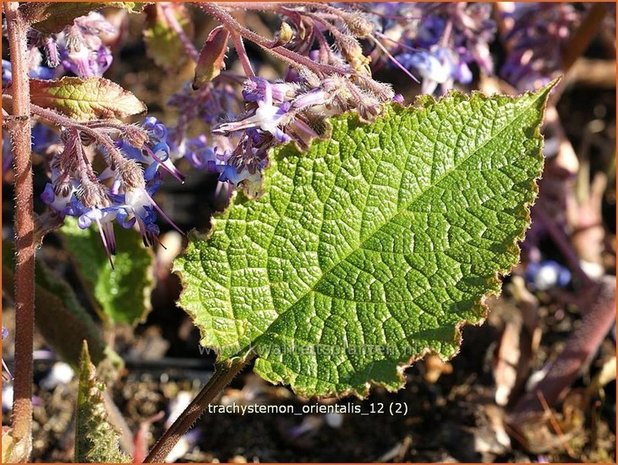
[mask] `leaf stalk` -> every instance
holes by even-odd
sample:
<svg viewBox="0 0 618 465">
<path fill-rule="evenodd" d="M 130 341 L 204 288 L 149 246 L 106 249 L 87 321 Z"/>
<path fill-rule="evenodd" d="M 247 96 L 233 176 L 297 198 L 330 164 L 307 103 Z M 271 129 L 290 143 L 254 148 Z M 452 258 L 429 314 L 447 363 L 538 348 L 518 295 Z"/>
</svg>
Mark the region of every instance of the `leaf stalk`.
<svg viewBox="0 0 618 465">
<path fill-rule="evenodd" d="M 144 461 L 146 463 L 163 462 L 171 450 L 181 438 L 195 423 L 202 415 L 210 404 L 232 380 L 250 361 L 253 357 L 252 353 L 242 357 L 237 357 L 220 362 L 216 364 L 216 368 L 214 373 L 207 383 L 178 418 L 155 444 Z"/>
</svg>

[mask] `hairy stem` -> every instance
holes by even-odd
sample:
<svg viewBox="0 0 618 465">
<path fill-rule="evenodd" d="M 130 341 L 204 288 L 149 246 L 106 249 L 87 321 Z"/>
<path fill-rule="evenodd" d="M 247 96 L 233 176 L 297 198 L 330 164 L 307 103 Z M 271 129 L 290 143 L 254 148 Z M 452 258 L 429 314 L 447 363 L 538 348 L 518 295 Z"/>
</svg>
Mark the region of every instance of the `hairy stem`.
<svg viewBox="0 0 618 465">
<path fill-rule="evenodd" d="M 242 37 L 238 33 L 232 32 L 231 35 L 233 41 L 234 47 L 237 53 L 240 62 L 243 68 L 244 73 L 250 78 L 255 77 L 255 74 L 252 67 L 245 48 Z"/>
<path fill-rule="evenodd" d="M 33 206 L 33 189 L 31 149 L 30 98 L 28 70 L 27 43 L 28 24 L 20 14 L 18 1 L 4 4 L 11 63 L 12 81 L 11 90 L 13 98 L 11 115 L 8 124 L 14 162 L 15 186 L 15 218 L 14 223 L 16 239 L 15 280 L 15 365 L 14 398 L 12 416 L 13 439 L 17 442 L 30 442 L 32 431 L 33 336 L 34 326 L 34 294 L 35 248 Z"/>
<path fill-rule="evenodd" d="M 219 5 L 212 3 L 199 3 L 198 5 L 208 14 L 213 17 L 227 28 L 232 34 L 235 33 L 259 46 L 268 53 L 275 56 L 289 65 L 297 68 L 301 65 L 318 74 L 350 74 L 350 71 L 342 68 L 330 65 L 317 63 L 310 59 L 282 46 L 271 47 L 273 42 L 246 28 L 239 23 L 225 10 Z"/>
<path fill-rule="evenodd" d="M 50 109 L 41 107 L 30 103 L 29 108 L 31 114 L 39 117 L 54 125 L 61 126 L 68 128 L 73 128 L 90 136 L 106 149 L 112 158 L 121 159 L 122 157 L 118 149 L 114 144 L 114 142 L 108 135 L 96 130 L 96 125 L 89 123 L 82 124 L 74 121 L 70 118 Z M 109 126 L 122 131 L 126 126 L 115 123 L 110 123 Z M 14 97 L 4 94 L 2 96 L 3 101 L 14 102 Z"/>
<path fill-rule="evenodd" d="M 157 442 L 143 462 L 163 462 L 168 454 L 180 439 L 195 423 L 202 415 L 210 404 L 242 369 L 248 364 L 253 356 L 249 355 L 248 356 L 231 359 L 221 363 L 217 363 L 215 372 L 206 384 L 187 408 L 181 414 L 177 419 Z"/>
<path fill-rule="evenodd" d="M 178 36 L 186 52 L 191 58 L 192 60 L 197 62 L 199 58 L 199 53 L 185 32 L 182 26 L 177 19 L 174 13 L 171 9 L 171 5 L 163 3 L 161 5 L 161 9 L 166 20 L 170 26 Z"/>
</svg>

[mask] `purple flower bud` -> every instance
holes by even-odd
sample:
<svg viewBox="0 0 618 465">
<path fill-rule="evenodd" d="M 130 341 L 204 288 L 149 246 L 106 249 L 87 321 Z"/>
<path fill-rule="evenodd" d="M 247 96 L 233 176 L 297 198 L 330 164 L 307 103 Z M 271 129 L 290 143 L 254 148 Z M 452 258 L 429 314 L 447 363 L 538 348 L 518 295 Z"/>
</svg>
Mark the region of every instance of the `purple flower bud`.
<svg viewBox="0 0 618 465">
<path fill-rule="evenodd" d="M 9 135 L 7 130 L 2 129 L 2 167 L 3 173 L 8 172 L 11 168 L 13 158 L 11 144 Z"/>
<path fill-rule="evenodd" d="M 170 157 L 171 150 L 167 141 L 168 131 L 165 125 L 153 117 L 147 117 L 141 124 L 149 138 L 140 150 L 125 140 L 116 141 L 116 145 L 122 152 L 128 158 L 142 164 L 147 165 L 147 176 L 144 177 L 146 181 L 153 179 L 156 171 L 161 167 L 182 183 L 185 177 L 177 170 Z"/>
<path fill-rule="evenodd" d="M 208 145 L 207 138 L 203 135 L 190 139 L 183 142 L 183 151 L 185 159 L 195 168 L 201 170 L 207 169 L 210 171 L 217 162 L 216 153 L 216 149 Z"/>
<path fill-rule="evenodd" d="M 326 103 L 327 99 L 326 93 L 322 90 L 316 90 L 302 94 L 295 98 L 291 105 L 291 108 L 296 111 L 302 110 L 302 109 L 318 105 L 322 105 Z"/>
<path fill-rule="evenodd" d="M 96 208 L 91 208 L 81 215 L 78 219 L 78 226 L 82 229 L 86 229 L 91 226 L 92 222 L 97 222 L 103 219 L 103 213 L 100 209 Z"/>
<path fill-rule="evenodd" d="M 258 107 L 253 115 L 239 121 L 222 124 L 217 129 L 217 131 L 224 132 L 232 132 L 252 128 L 257 128 L 270 133 L 276 136 L 282 137 L 282 133 L 278 127 L 286 113 L 285 109 L 272 104 L 272 98 L 258 102 Z"/>
<path fill-rule="evenodd" d="M 472 82 L 473 76 L 472 72 L 469 67 L 467 63 L 463 61 L 459 61 L 455 66 L 452 74 L 454 79 L 459 82 L 463 84 L 468 84 Z"/>
<path fill-rule="evenodd" d="M 41 199 L 45 204 L 49 205 L 53 203 L 55 199 L 55 195 L 54 190 L 52 184 L 48 183 L 47 183 L 45 188 L 42 194 L 41 195 Z"/>
<path fill-rule="evenodd" d="M 79 202 L 74 195 L 76 191 L 71 183 L 61 183 L 56 180 L 56 184 L 47 184 L 41 196 L 42 201 L 63 218 L 67 214 L 72 215 L 75 208 L 74 202 Z M 80 212 L 83 207 L 80 202 Z"/>
<path fill-rule="evenodd" d="M 145 118 L 143 122 L 141 123 L 141 127 L 148 132 L 151 138 L 157 142 L 161 142 L 166 140 L 168 133 L 166 126 L 154 117 L 149 116 Z"/>
<path fill-rule="evenodd" d="M 28 73 L 30 78 L 37 79 L 48 80 L 53 79 L 54 75 L 54 70 L 43 66 L 39 66 L 32 69 Z"/>
<path fill-rule="evenodd" d="M 12 81 L 12 76 L 11 65 L 10 61 L 2 59 L 2 83 L 3 87 L 9 85 Z"/>
<path fill-rule="evenodd" d="M 84 42 L 78 45 L 66 46 L 60 46 L 60 56 L 62 61 L 62 65 L 69 71 L 82 78 L 93 77 L 99 77 L 103 75 L 111 65 L 113 58 L 109 49 L 105 45 L 100 45 L 97 49 L 93 50 L 89 49 Z"/>
<path fill-rule="evenodd" d="M 405 67 L 415 69 L 423 77 L 422 92 L 428 94 L 432 94 L 438 84 L 446 83 L 450 79 L 452 68 L 451 63 L 446 59 L 447 55 L 443 53 L 438 54 L 439 50 L 432 53 L 425 51 L 420 51 L 416 53 L 406 53 L 402 54 L 397 57 L 398 61 Z"/>
<path fill-rule="evenodd" d="M 47 37 L 45 40 L 44 49 L 47 60 L 48 65 L 51 69 L 57 67 L 60 63 L 60 58 L 57 44 L 55 39 L 51 37 Z"/>
<path fill-rule="evenodd" d="M 248 181 L 251 182 L 257 182 L 261 181 L 261 176 L 258 172 L 250 173 L 248 169 L 245 168 L 239 171 L 235 166 L 227 165 L 222 168 L 221 173 L 218 181 L 224 182 L 228 182 L 238 186 L 242 182 Z"/>
</svg>

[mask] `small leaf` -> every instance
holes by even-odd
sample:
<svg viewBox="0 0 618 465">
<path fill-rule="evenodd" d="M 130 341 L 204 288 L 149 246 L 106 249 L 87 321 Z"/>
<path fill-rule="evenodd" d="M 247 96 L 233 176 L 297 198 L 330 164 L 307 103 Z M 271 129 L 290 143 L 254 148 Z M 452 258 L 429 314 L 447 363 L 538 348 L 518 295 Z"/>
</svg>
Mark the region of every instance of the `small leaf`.
<svg viewBox="0 0 618 465">
<path fill-rule="evenodd" d="M 224 61 L 227 50 L 227 44 L 229 37 L 229 32 L 222 26 L 218 26 L 211 31 L 200 53 L 198 61 L 196 66 L 195 75 L 193 83 L 193 89 L 197 89 L 207 82 L 209 82 L 220 74 L 221 70 L 226 66 Z"/>
<path fill-rule="evenodd" d="M 64 361 L 72 365 L 76 370 L 79 365 L 80 349 L 83 339 L 87 340 L 92 350 L 93 360 L 97 365 L 109 356 L 116 362 L 119 357 L 107 347 L 101 336 L 101 330 L 79 302 L 73 290 L 65 280 L 57 276 L 45 265 L 37 259 L 35 276 L 36 281 L 35 294 L 35 321 L 37 328 L 47 343 L 51 345 Z M 14 245 L 7 241 L 3 241 L 3 268 L 2 277 L 3 289 L 12 290 L 14 286 Z"/>
<path fill-rule="evenodd" d="M 58 33 L 65 27 L 72 24 L 74 19 L 86 15 L 90 12 L 99 10 L 108 7 L 123 8 L 131 13 L 141 11 L 141 4 L 134 2 L 110 2 L 106 3 L 98 2 L 30 2 L 20 5 L 20 9 L 27 20 L 31 23 L 32 27 L 45 34 Z"/>
<path fill-rule="evenodd" d="M 485 317 L 484 298 L 501 290 L 500 277 L 519 261 L 518 244 L 530 222 L 529 209 L 537 194 L 536 181 L 543 167 L 539 129 L 549 88 L 515 98 L 452 93 L 437 102 L 430 98 L 420 99 L 415 109 L 389 105 L 374 123 L 364 126 L 354 114 L 332 118 L 332 136 L 314 143 L 306 153 L 289 144 L 273 151 L 264 181 L 265 195 L 253 202 L 238 194 L 224 213 L 214 219 L 210 239 L 192 238 L 185 254 L 174 262 L 185 286 L 179 302 L 200 329 L 203 345 L 217 349 L 221 360 L 252 350 L 256 354 L 255 371 L 269 382 L 288 383 L 300 395 L 366 395 L 372 382 L 393 390 L 403 385 L 402 368 L 431 351 L 445 359 L 456 355 L 461 339 L 459 328 L 466 323 L 480 323 Z"/>
<path fill-rule="evenodd" d="M 71 253 L 81 273 L 88 291 L 92 294 L 100 306 L 101 317 L 107 324 L 124 324 L 135 325 L 144 320 L 150 309 L 150 296 L 153 286 L 152 270 L 153 256 L 151 250 L 144 247 L 140 236 L 136 231 L 116 228 L 117 253 L 113 258 L 113 269 L 102 246 L 99 233 L 93 228 L 82 230 L 73 218 L 67 218 L 61 232 L 66 249 Z"/>
<path fill-rule="evenodd" d="M 31 100 L 34 104 L 59 111 L 78 121 L 87 121 L 97 119 L 107 119 L 111 118 L 120 119 L 139 114 L 146 111 L 146 106 L 130 92 L 108 79 L 96 77 L 84 79 L 73 77 L 64 77 L 59 80 L 44 80 L 30 79 Z"/>
<path fill-rule="evenodd" d="M 169 22 L 164 13 L 163 9 L 166 8 L 169 14 L 174 17 L 189 39 L 193 36 L 193 24 L 190 16 L 185 6 L 181 4 L 173 4 L 169 3 L 164 5 L 157 4 L 149 5 L 146 9 L 146 27 L 143 32 L 147 53 L 150 58 L 152 58 L 156 65 L 169 71 L 179 70 L 187 61 L 187 55 L 181 39 L 176 31 Z"/>
<path fill-rule="evenodd" d="M 85 463 L 125 463 L 130 461 L 129 457 L 120 450 L 119 443 L 119 434 L 109 422 L 103 395 L 105 386 L 96 379 L 95 368 L 90 359 L 87 342 L 83 342 L 79 381 L 75 433 L 75 461 Z"/>
</svg>

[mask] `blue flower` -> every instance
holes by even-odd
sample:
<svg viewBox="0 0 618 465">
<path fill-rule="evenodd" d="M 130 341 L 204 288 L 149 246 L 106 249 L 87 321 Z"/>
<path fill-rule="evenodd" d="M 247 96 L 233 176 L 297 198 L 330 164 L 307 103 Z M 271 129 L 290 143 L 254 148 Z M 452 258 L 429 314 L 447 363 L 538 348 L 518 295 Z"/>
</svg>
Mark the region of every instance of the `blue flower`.
<svg viewBox="0 0 618 465">
<path fill-rule="evenodd" d="M 53 78 L 54 74 L 54 70 L 43 66 L 37 66 L 31 69 L 30 69 L 28 73 L 30 78 L 48 80 Z M 7 86 L 11 84 L 12 80 L 12 74 L 11 65 L 10 61 L 2 59 L 2 85 Z"/>
<path fill-rule="evenodd" d="M 554 260 L 545 260 L 543 261 L 529 263 L 526 268 L 525 275 L 526 281 L 535 289 L 542 291 L 557 287 L 565 287 L 571 282 L 571 274 L 569 270 Z"/>
<path fill-rule="evenodd" d="M 290 108 L 290 102 L 284 102 L 281 103 L 274 100 L 273 95 L 278 95 L 272 90 L 277 88 L 267 81 L 263 79 L 258 81 L 253 91 L 245 91 L 246 94 L 257 103 L 257 107 L 252 115 L 241 120 L 220 125 L 217 129 L 218 131 L 231 132 L 253 128 L 257 128 L 263 131 L 272 134 L 279 142 L 286 142 L 291 139 L 279 127 L 287 122 L 286 116 Z"/>
<path fill-rule="evenodd" d="M 449 50 L 437 47 L 429 51 L 424 50 L 414 53 L 403 53 L 396 58 L 405 68 L 416 70 L 422 78 L 422 92 L 426 94 L 432 94 L 439 84 L 444 84 L 452 80 L 453 64 L 452 58 Z"/>
<path fill-rule="evenodd" d="M 419 29 L 415 37 L 416 45 L 422 48 L 428 48 L 438 43 L 442 36 L 446 25 L 446 20 L 440 16 L 430 15 L 423 19 Z"/>
<path fill-rule="evenodd" d="M 78 132 L 67 130 L 64 150 L 55 154 L 51 164 L 51 182 L 47 184 L 40 198 L 60 217 L 71 216 L 77 218 L 78 227 L 84 229 L 97 225 L 104 247 L 110 257 L 115 253 L 116 245 L 113 227 L 115 222 L 124 228 L 130 228 L 137 224 L 146 245 L 153 245 L 159 232 L 156 222 L 158 214 L 168 221 L 171 225 L 182 233 L 152 199 L 161 184 L 160 166 L 169 171 L 177 177 L 181 177 L 170 159 L 170 148 L 167 142 L 168 129 L 155 118 L 149 117 L 142 122 L 141 129 L 127 127 L 124 134 L 134 145 L 123 138 L 115 141 L 118 152 L 111 152 L 99 147 L 108 166 L 97 176 L 92 169 L 84 160 L 82 143 Z"/>
<path fill-rule="evenodd" d="M 146 117 L 140 126 L 147 132 L 149 139 L 148 143 L 140 148 L 135 147 L 125 140 L 120 140 L 116 142 L 116 146 L 129 158 L 147 166 L 145 173 L 145 180 L 149 181 L 153 179 L 159 168 L 162 168 L 179 181 L 183 183 L 184 177 L 175 166 L 170 157 L 171 149 L 167 139 L 168 133 L 166 126 L 154 117 Z"/>
<path fill-rule="evenodd" d="M 221 156 L 217 157 L 217 148 L 209 145 L 205 135 L 201 135 L 194 138 L 190 138 L 183 141 L 179 150 L 184 157 L 195 169 L 202 170 L 206 170 L 212 172 L 216 172 L 215 165 L 224 163 L 226 156 Z"/>
</svg>

